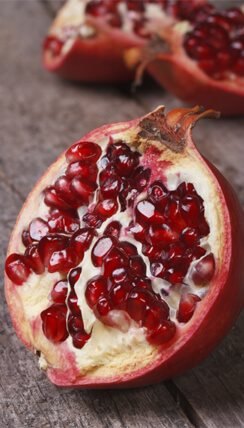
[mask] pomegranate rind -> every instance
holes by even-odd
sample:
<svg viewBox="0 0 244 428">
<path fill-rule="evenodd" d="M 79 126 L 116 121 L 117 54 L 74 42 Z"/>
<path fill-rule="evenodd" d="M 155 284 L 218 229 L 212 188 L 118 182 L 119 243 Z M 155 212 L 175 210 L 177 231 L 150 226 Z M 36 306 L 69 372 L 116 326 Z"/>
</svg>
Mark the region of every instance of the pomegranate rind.
<svg viewBox="0 0 244 428">
<path fill-rule="evenodd" d="M 35 319 L 31 322 L 26 318 L 25 313 L 19 294 L 20 287 L 16 287 L 5 275 L 5 293 L 11 316 L 17 334 L 24 344 L 34 352 L 39 351 L 45 356 L 45 362 L 41 362 L 42 368 L 46 370 L 48 377 L 54 384 L 67 387 L 94 388 L 111 388 L 134 387 L 149 384 L 173 377 L 196 365 L 210 352 L 229 330 L 242 308 L 244 300 L 244 273 L 242 267 L 244 262 L 243 241 L 244 236 L 243 213 L 236 196 L 231 187 L 218 171 L 200 155 L 196 149 L 191 137 L 191 128 L 194 123 L 203 114 L 197 109 L 178 109 L 171 112 L 167 115 L 167 123 L 173 128 L 178 123 L 185 138 L 185 144 L 179 153 L 173 152 L 170 148 L 165 146 L 163 142 L 141 138 L 140 150 L 144 152 L 150 147 L 157 147 L 160 159 L 164 165 L 166 155 L 177 163 L 189 158 L 199 165 L 199 172 L 208 176 L 219 206 L 220 237 L 217 269 L 207 294 L 197 307 L 193 317 L 187 324 L 179 328 L 171 341 L 159 347 L 154 347 L 150 357 L 143 361 L 135 367 L 118 368 L 115 375 L 94 373 L 81 374 L 74 355 L 68 346 L 66 342 L 56 345 L 49 342 L 42 333 L 40 317 Z M 28 197 L 19 215 L 10 240 L 8 254 L 20 251 L 21 231 L 31 219 L 42 190 L 57 177 L 65 162 L 64 152 L 38 182 Z M 134 142 L 142 130 L 141 125 L 146 118 L 140 118 L 130 122 L 107 125 L 93 131 L 84 137 L 81 141 L 97 141 L 101 138 L 124 134 L 128 143 Z M 153 113 L 163 116 L 163 107 Z"/>
</svg>

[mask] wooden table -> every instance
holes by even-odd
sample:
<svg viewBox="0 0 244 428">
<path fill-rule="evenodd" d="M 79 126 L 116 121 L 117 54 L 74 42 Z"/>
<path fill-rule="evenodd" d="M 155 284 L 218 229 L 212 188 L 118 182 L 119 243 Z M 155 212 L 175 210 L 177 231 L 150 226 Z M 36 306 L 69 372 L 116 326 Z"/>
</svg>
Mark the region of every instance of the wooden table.
<svg viewBox="0 0 244 428">
<path fill-rule="evenodd" d="M 2 268 L 8 240 L 18 212 L 26 196 L 38 178 L 60 152 L 86 132 L 107 122 L 127 120 L 143 114 L 159 104 L 165 104 L 169 108 L 181 105 L 180 102 L 151 83 L 147 83 L 134 95 L 124 88 L 104 86 L 74 85 L 60 80 L 44 71 L 41 65 L 41 45 L 43 37 L 51 21 L 54 10 L 58 5 L 58 1 L 30 0 L 0 0 L 0 130 L 1 134 L 0 149 L 0 179 L 1 216 L 0 227 Z M 186 428 L 194 426 L 204 428 L 231 428 L 244 427 L 244 316 L 242 315 L 228 336 L 203 364 L 177 379 L 142 389 L 118 391 L 76 391 L 59 389 L 49 383 L 45 375 L 37 367 L 37 362 L 33 355 L 24 348 L 13 331 L 1 287 L 0 338 L 0 428 L 42 428 L 111 427 L 115 428 L 144 427 Z M 200 150 L 230 179 L 244 204 L 244 188 L 243 173 L 244 157 L 243 118 L 204 121 L 194 132 Z"/>
</svg>

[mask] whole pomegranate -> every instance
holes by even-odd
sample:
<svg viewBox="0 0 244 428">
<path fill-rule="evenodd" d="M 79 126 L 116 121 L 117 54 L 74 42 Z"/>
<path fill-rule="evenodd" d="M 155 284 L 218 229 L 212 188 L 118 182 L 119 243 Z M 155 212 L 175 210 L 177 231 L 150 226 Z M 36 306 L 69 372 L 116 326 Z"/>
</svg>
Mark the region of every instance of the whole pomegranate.
<svg viewBox="0 0 244 428">
<path fill-rule="evenodd" d="M 213 10 L 208 15 L 196 14 L 194 22 L 184 21 L 172 25 L 161 27 L 158 33 L 159 38 L 154 40 L 145 48 L 135 48 L 126 53 L 128 65 L 137 65 L 140 60 L 142 65 L 138 70 L 138 78 L 144 68 L 157 80 L 157 82 L 181 99 L 189 103 L 197 103 L 207 108 L 211 107 L 221 111 L 225 115 L 237 115 L 244 114 L 244 4 L 242 8 L 230 8 L 220 12 Z M 207 10 L 207 4 L 199 10 Z"/>
<path fill-rule="evenodd" d="M 204 4 L 206 0 L 189 0 L 183 4 L 181 0 L 68 0 L 58 14 L 51 27 L 49 33 L 44 42 L 43 51 L 43 57 L 44 65 L 48 70 L 56 73 L 63 77 L 73 80 L 87 82 L 119 82 L 133 79 L 134 73 L 127 65 L 124 59 L 125 52 L 133 47 L 139 47 L 146 46 L 156 31 L 169 24 L 185 18 L 186 14 L 193 21 L 195 16 L 194 11 Z"/>
<path fill-rule="evenodd" d="M 233 190 L 217 170 L 198 153 L 191 136 L 191 128 L 199 118 L 217 115 L 214 111 L 202 111 L 198 108 L 173 110 L 166 115 L 162 106 L 146 116 L 127 123 L 109 124 L 93 131 L 66 150 L 41 178 L 27 199 L 18 218 L 10 241 L 6 263 L 6 297 L 16 332 L 25 345 L 38 355 L 40 367 L 45 370 L 51 381 L 57 385 L 90 388 L 138 386 L 160 381 L 178 374 L 200 362 L 228 331 L 243 306 L 244 297 L 243 276 L 244 251 L 243 213 Z"/>
</svg>

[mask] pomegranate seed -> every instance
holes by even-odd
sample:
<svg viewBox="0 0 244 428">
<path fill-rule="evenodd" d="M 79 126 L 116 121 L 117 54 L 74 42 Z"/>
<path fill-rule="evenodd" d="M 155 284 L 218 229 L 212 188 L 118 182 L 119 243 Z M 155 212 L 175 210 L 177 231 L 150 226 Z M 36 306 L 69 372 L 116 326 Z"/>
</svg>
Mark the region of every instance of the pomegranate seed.
<svg viewBox="0 0 244 428">
<path fill-rule="evenodd" d="M 106 277 L 110 277 L 113 271 L 121 267 L 125 267 L 128 266 L 128 258 L 125 253 L 118 248 L 117 247 L 113 247 L 106 256 L 105 258 L 104 265 L 104 274 Z"/>
<path fill-rule="evenodd" d="M 17 285 L 21 285 L 25 282 L 26 282 L 31 272 L 31 270 L 27 263 L 25 256 L 14 253 L 10 255 L 9 255 L 6 261 L 5 266 L 6 273 L 12 282 Z"/>
<path fill-rule="evenodd" d="M 241 9 L 233 7 L 234 8 L 230 8 L 225 11 L 223 11 L 223 16 L 226 16 L 232 24 L 234 24 L 238 26 L 244 26 L 244 14 L 241 10 Z"/>
<path fill-rule="evenodd" d="M 125 280 L 128 280 L 128 276 L 127 271 L 125 268 L 121 267 L 114 270 L 111 275 L 111 281 L 116 284 L 123 283 L 124 283 Z"/>
<path fill-rule="evenodd" d="M 183 216 L 182 216 L 180 208 L 180 201 L 175 197 L 168 202 L 168 203 L 165 209 L 165 216 L 176 231 L 180 233 L 181 231 L 187 227 L 187 223 Z"/>
<path fill-rule="evenodd" d="M 228 17 L 229 16 L 225 16 L 220 13 L 214 13 L 209 15 L 207 19 L 207 23 L 210 23 L 216 27 L 220 27 L 225 29 L 228 33 L 231 29 L 231 25 L 230 20 Z"/>
<path fill-rule="evenodd" d="M 55 183 L 54 186 L 57 193 L 62 199 L 63 200 L 70 205 L 75 208 L 78 208 L 81 204 L 82 206 L 82 202 L 81 198 L 78 199 L 74 194 L 72 190 L 71 183 L 71 179 L 64 175 L 58 178 Z"/>
<path fill-rule="evenodd" d="M 47 206 L 57 208 L 63 210 L 70 210 L 72 209 L 71 205 L 65 202 L 58 194 L 56 190 L 53 186 L 48 186 L 44 191 L 44 202 Z"/>
<path fill-rule="evenodd" d="M 172 284 L 181 284 L 187 272 L 188 266 L 190 266 L 186 263 L 185 265 L 172 267 L 167 270 L 166 279 Z"/>
<path fill-rule="evenodd" d="M 130 316 L 132 319 L 140 324 L 144 318 L 147 306 L 150 306 L 153 300 L 153 295 L 147 290 L 142 288 L 138 289 L 135 287 L 130 293 L 127 300 L 127 311 Z"/>
<path fill-rule="evenodd" d="M 109 160 L 116 160 L 116 159 L 118 156 L 123 154 L 128 155 L 132 152 L 131 151 L 128 145 L 121 141 L 113 144 L 109 144 L 107 150 L 107 155 Z"/>
<path fill-rule="evenodd" d="M 66 212 L 55 209 L 51 213 L 49 217 L 48 222 L 49 229 L 51 233 L 63 232 L 68 233 L 73 233 L 78 230 L 79 226 L 80 223 L 78 218 L 73 217 L 73 216 Z"/>
<path fill-rule="evenodd" d="M 77 267 L 79 268 L 72 269 L 69 274 L 68 279 L 70 286 L 73 288 L 79 279 L 82 271 L 82 269 L 81 267 Z"/>
<path fill-rule="evenodd" d="M 51 36 L 46 37 L 43 47 L 44 47 L 44 50 L 48 50 L 54 58 L 60 55 L 61 54 L 64 42 L 55 36 Z"/>
<path fill-rule="evenodd" d="M 125 241 L 120 241 L 119 243 L 119 247 L 124 251 L 127 256 L 130 256 L 137 255 L 137 250 L 136 246 L 129 242 Z"/>
<path fill-rule="evenodd" d="M 33 243 L 32 239 L 30 237 L 29 231 L 27 230 L 23 230 L 22 235 L 22 241 L 25 247 L 27 247 Z"/>
<path fill-rule="evenodd" d="M 85 204 L 88 204 L 93 194 L 97 187 L 97 185 L 86 180 L 80 177 L 74 177 L 72 180 L 71 184 L 71 188 L 75 195 L 78 195 L 83 200 Z"/>
<path fill-rule="evenodd" d="M 140 12 L 144 12 L 145 10 L 144 1 L 142 0 L 126 0 L 126 2 L 128 10 L 133 11 Z"/>
<path fill-rule="evenodd" d="M 129 258 L 129 267 L 131 276 L 144 276 L 146 273 L 146 265 L 143 260 L 139 255 L 134 255 Z"/>
<path fill-rule="evenodd" d="M 66 273 L 72 268 L 82 261 L 81 260 L 80 258 L 72 247 L 68 247 L 66 248 L 52 253 L 48 266 L 48 270 L 50 273 L 57 272 L 61 272 Z"/>
<path fill-rule="evenodd" d="M 66 158 L 68 163 L 70 163 L 78 161 L 85 161 L 90 164 L 94 163 L 98 160 L 101 155 L 102 151 L 100 146 L 95 143 L 91 142 L 82 141 L 80 142 L 75 144 L 69 148 L 66 152 Z"/>
<path fill-rule="evenodd" d="M 198 196 L 192 195 L 187 195 L 182 198 L 180 205 L 181 212 L 186 221 L 191 225 L 197 225 L 200 215 L 203 210 L 203 206 L 201 200 Z"/>
<path fill-rule="evenodd" d="M 63 280 L 59 280 L 54 286 L 51 293 L 51 298 L 55 304 L 56 303 L 65 304 L 66 299 L 68 290 L 68 285 L 67 281 Z"/>
<path fill-rule="evenodd" d="M 210 282 L 213 277 L 215 270 L 215 261 L 213 253 L 210 253 L 203 258 L 195 265 L 193 269 L 192 278 L 193 282 L 197 285 L 205 285 Z"/>
<path fill-rule="evenodd" d="M 152 245 L 159 246 L 157 247 L 163 248 L 168 245 L 178 240 L 178 234 L 171 229 L 167 224 L 162 224 L 162 226 L 160 227 L 151 226 L 149 229 L 148 239 Z"/>
<path fill-rule="evenodd" d="M 110 300 L 111 298 L 111 303 L 114 308 L 123 309 L 125 309 L 126 304 L 126 300 L 129 293 L 131 289 L 131 287 L 128 282 L 127 284 L 126 282 L 122 284 L 115 284 L 111 289 L 109 294 Z"/>
<path fill-rule="evenodd" d="M 160 345 L 170 341 L 175 335 L 176 331 L 176 327 L 174 323 L 171 321 L 166 320 L 161 322 L 158 328 L 151 334 L 147 335 L 147 339 L 151 344 L 156 345 Z"/>
<path fill-rule="evenodd" d="M 206 249 L 199 246 L 196 246 L 196 247 L 192 249 L 192 259 L 190 260 L 195 260 L 200 258 L 206 254 Z"/>
<path fill-rule="evenodd" d="M 182 246 L 178 243 L 176 243 L 171 245 L 167 254 L 167 258 L 166 256 L 167 261 L 174 265 L 178 264 L 182 259 L 184 254 L 184 250 Z"/>
<path fill-rule="evenodd" d="M 159 261 L 155 261 L 157 262 L 152 262 L 150 266 L 151 273 L 154 277 L 165 278 L 165 275 L 166 271 L 165 267 L 163 263 Z"/>
<path fill-rule="evenodd" d="M 190 247 L 195 246 L 198 242 L 199 244 L 199 237 L 198 232 L 196 229 L 192 228 L 189 227 L 189 228 L 184 229 L 180 237 L 180 238 L 184 244 Z"/>
<path fill-rule="evenodd" d="M 83 216 L 82 220 L 91 228 L 100 228 L 103 222 L 103 220 L 97 215 L 93 213 L 87 213 Z"/>
<path fill-rule="evenodd" d="M 93 308 L 97 303 L 100 297 L 104 296 L 106 294 L 107 290 L 107 279 L 102 276 L 96 276 L 87 282 L 85 294 L 86 299 L 88 304 L 90 308 Z"/>
<path fill-rule="evenodd" d="M 142 200 L 144 201 L 141 201 L 137 204 L 135 212 L 137 221 L 143 225 L 145 224 L 149 224 L 152 221 L 155 214 L 155 207 L 151 202 L 147 200 Z"/>
<path fill-rule="evenodd" d="M 86 227 L 79 229 L 72 237 L 70 243 L 71 247 L 73 247 L 79 256 L 79 257 L 83 257 L 84 251 L 86 251 L 90 246 L 93 239 L 95 235 L 95 233 L 93 229 Z"/>
<path fill-rule="evenodd" d="M 113 246 L 115 242 L 115 238 L 103 236 L 104 237 L 99 238 L 95 244 L 92 250 L 91 256 L 94 266 L 102 266 L 104 260 L 106 256 L 109 252 Z"/>
<path fill-rule="evenodd" d="M 132 224 L 129 229 L 129 232 L 133 234 L 134 238 L 138 241 L 144 243 L 146 239 L 146 231 L 144 227 L 139 224 L 135 224 L 135 225 Z"/>
<path fill-rule="evenodd" d="M 104 296 L 102 297 L 100 297 L 97 303 L 95 310 L 95 315 L 98 317 L 96 318 L 104 317 L 108 314 L 111 309 L 111 305 L 108 299 Z"/>
<path fill-rule="evenodd" d="M 193 184 L 192 183 L 188 183 L 182 182 L 177 188 L 177 192 L 181 198 L 187 195 L 195 195 L 196 193 L 196 191 Z"/>
<path fill-rule="evenodd" d="M 71 290 L 68 297 L 68 306 L 72 314 L 72 315 L 81 316 L 80 307 L 79 309 L 78 303 L 78 299 L 74 290 Z"/>
<path fill-rule="evenodd" d="M 40 256 L 46 268 L 49 264 L 49 262 L 53 253 L 62 250 L 66 248 L 69 242 L 69 238 L 67 236 L 63 235 L 54 234 L 50 234 L 42 238 L 38 245 L 38 248 Z"/>
<path fill-rule="evenodd" d="M 163 320 L 167 320 L 169 316 L 169 308 L 166 302 L 162 300 L 160 302 L 156 301 L 149 307 L 146 309 L 145 316 L 143 320 L 143 326 L 152 331 L 157 329 Z"/>
<path fill-rule="evenodd" d="M 41 311 L 42 327 L 43 331 L 48 340 L 53 341 L 51 342 L 57 343 L 65 341 L 68 336 L 68 333 L 66 327 L 66 319 L 67 309 L 65 305 L 61 304 L 54 304 L 42 312 Z"/>
<path fill-rule="evenodd" d="M 198 225 L 198 229 L 200 237 L 202 237 L 206 236 L 210 233 L 210 229 L 208 224 L 206 220 L 204 219 L 206 218 L 202 218 L 200 221 L 200 223 Z"/>
<path fill-rule="evenodd" d="M 104 180 L 101 185 L 101 192 L 104 198 L 112 198 L 116 197 L 119 193 L 121 186 L 121 181 L 117 175 L 114 174 Z"/>
<path fill-rule="evenodd" d="M 150 186 L 148 190 L 149 200 L 155 204 L 162 203 L 162 201 L 165 201 L 165 205 L 166 204 L 168 193 L 168 191 L 161 181 L 154 181 Z"/>
<path fill-rule="evenodd" d="M 138 153 L 134 152 L 129 153 L 131 154 L 122 154 L 117 157 L 114 162 L 115 162 L 115 167 L 120 176 L 125 177 L 127 177 L 131 175 L 133 171 L 139 163 L 139 157 Z"/>
<path fill-rule="evenodd" d="M 151 280 L 149 278 L 145 277 L 139 277 L 141 278 L 136 277 L 134 278 L 133 279 L 132 286 L 135 287 L 146 289 L 149 289 L 147 290 L 152 291 L 152 289 Z"/>
<path fill-rule="evenodd" d="M 72 338 L 73 346 L 78 349 L 81 349 L 86 343 L 89 340 L 90 336 L 90 335 L 84 332 L 77 332 Z"/>
<path fill-rule="evenodd" d="M 119 221 L 112 221 L 112 222 L 108 224 L 104 231 L 104 235 L 110 236 L 114 236 L 115 238 L 119 238 L 120 234 L 120 233 L 122 226 Z"/>
<path fill-rule="evenodd" d="M 179 322 L 183 322 L 185 323 L 189 321 L 192 317 L 195 311 L 197 304 L 201 299 L 196 295 L 189 293 L 182 296 L 181 297 L 177 314 L 177 318 Z"/>
<path fill-rule="evenodd" d="M 104 218 L 108 218 L 114 215 L 118 209 L 118 204 L 116 200 L 110 199 L 106 199 L 104 200 L 99 202 L 96 207 L 95 210 L 98 214 L 99 215 Z"/>
<path fill-rule="evenodd" d="M 151 260 L 156 260 L 160 258 L 162 251 L 162 247 L 161 249 L 147 243 L 142 245 L 142 253 L 146 256 Z"/>
<path fill-rule="evenodd" d="M 195 36 L 190 35 L 190 36 L 186 38 L 184 43 L 184 47 L 189 56 L 194 59 L 201 60 L 206 59 L 210 59 L 214 58 L 215 52 L 211 45 L 206 42 Z"/>
<path fill-rule="evenodd" d="M 81 316 L 70 315 L 68 318 L 68 329 L 69 333 L 73 336 L 75 333 L 80 332 L 84 332 L 84 326 L 83 321 Z"/>
<path fill-rule="evenodd" d="M 142 167 L 138 167 L 133 174 L 132 178 L 133 180 L 133 187 L 140 192 L 142 192 L 147 186 L 149 182 L 151 174 L 151 170 L 148 168 L 146 169 Z"/>
<path fill-rule="evenodd" d="M 34 241 L 40 241 L 42 237 L 46 236 L 49 232 L 49 228 L 47 222 L 40 218 L 35 218 L 37 219 L 32 220 L 29 226 L 29 232 L 30 238 Z"/>
<path fill-rule="evenodd" d="M 98 169 L 96 165 L 97 164 L 88 164 L 85 162 L 81 161 L 77 161 L 70 164 L 68 166 L 65 173 L 68 178 L 71 179 L 77 176 L 87 179 L 93 182 L 95 182 L 97 177 Z"/>
<path fill-rule="evenodd" d="M 31 244 L 33 245 L 28 246 L 25 252 L 26 262 L 37 275 L 38 273 L 38 275 L 43 273 L 45 269 L 38 250 L 38 246 L 35 244 Z"/>
</svg>

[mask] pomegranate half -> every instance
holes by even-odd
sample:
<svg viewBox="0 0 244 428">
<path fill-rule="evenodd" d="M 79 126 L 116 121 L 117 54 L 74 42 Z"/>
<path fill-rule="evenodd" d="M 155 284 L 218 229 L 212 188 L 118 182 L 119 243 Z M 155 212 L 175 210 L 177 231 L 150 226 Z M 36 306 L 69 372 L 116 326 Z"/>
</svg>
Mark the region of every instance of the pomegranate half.
<svg viewBox="0 0 244 428">
<path fill-rule="evenodd" d="M 243 307 L 244 296 L 243 273 L 244 256 L 243 243 L 243 214 L 236 196 L 228 183 L 216 169 L 199 154 L 192 140 L 191 128 L 199 118 L 217 116 L 214 111 L 203 111 L 199 108 L 173 110 L 166 115 L 162 106 L 144 117 L 125 123 L 109 124 L 91 132 L 63 153 L 38 182 L 28 197 L 20 213 L 11 237 L 8 252 L 5 283 L 6 297 L 14 326 L 19 337 L 25 345 L 38 355 L 40 367 L 45 370 L 50 380 L 57 385 L 88 388 L 123 387 L 145 385 L 175 376 L 198 363 L 207 355 L 227 332 Z"/>
<path fill-rule="evenodd" d="M 187 10 L 193 20 L 196 11 L 205 4 L 205 0 L 189 0 L 187 6 L 183 5 L 181 0 L 170 1 L 164 0 L 68 0 L 59 12 L 50 29 L 43 46 L 43 60 L 45 68 L 65 78 L 77 81 L 88 82 L 120 82 L 132 80 L 134 76 L 133 70 L 128 67 L 124 59 L 125 52 L 133 47 L 138 47 L 146 46 L 156 30 L 177 20 L 183 19 Z"/>
</svg>

